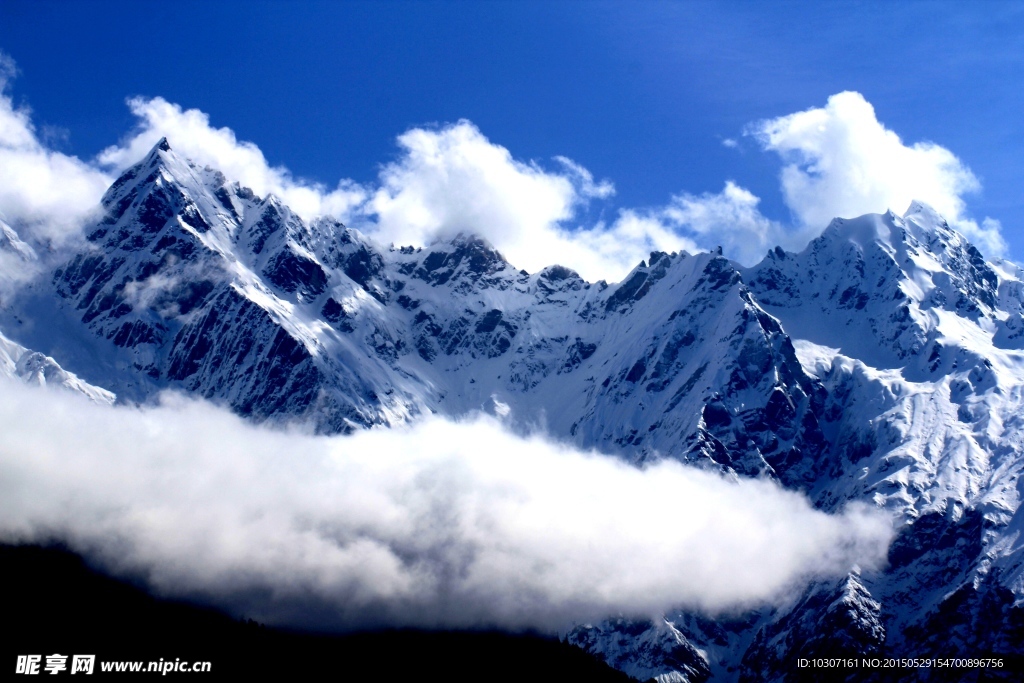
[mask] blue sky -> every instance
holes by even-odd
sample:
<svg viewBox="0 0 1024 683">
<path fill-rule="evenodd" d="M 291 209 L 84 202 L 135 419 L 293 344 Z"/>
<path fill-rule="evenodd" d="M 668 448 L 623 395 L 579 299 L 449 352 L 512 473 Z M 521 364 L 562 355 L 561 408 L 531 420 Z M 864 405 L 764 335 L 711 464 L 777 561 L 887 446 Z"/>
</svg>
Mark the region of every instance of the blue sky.
<svg viewBox="0 0 1024 683">
<path fill-rule="evenodd" d="M 755 134 L 757 123 L 824 106 L 833 94 L 854 90 L 873 107 L 878 122 L 908 145 L 930 142 L 945 149 L 973 173 L 974 187 L 959 175 L 957 218 L 990 231 L 998 220 L 1009 257 L 1024 259 L 1024 200 L 1019 192 L 1023 162 L 1024 3 L 853 3 L 355 2 L 79 3 L 6 0 L 0 5 L 0 49 L 17 63 L 18 74 L 6 87 L 15 108 L 28 111 L 40 144 L 93 165 L 99 152 L 138 131 L 139 120 L 124 103 L 128 97 L 158 98 L 207 113 L 211 127 L 230 127 L 239 140 L 255 142 L 271 166 L 285 166 L 296 176 L 332 188 L 343 178 L 376 191 L 388 166 L 401 165 L 410 153 L 395 138 L 410 130 L 438 131 L 465 118 L 489 143 L 506 148 L 515 160 L 568 178 L 556 156 L 564 156 L 614 186 L 614 193 L 588 193 L 576 182 L 570 215 L 555 209 L 545 217 L 568 231 L 621 221 L 624 210 L 685 234 L 693 246 L 704 247 L 726 227 L 698 224 L 708 202 L 727 195 L 726 180 L 756 200 L 753 228 L 792 247 L 821 226 L 804 225 L 827 209 L 870 204 L 829 203 L 813 211 L 779 183 L 786 162 L 807 169 L 807 141 L 789 134 L 774 146 Z M 831 162 L 852 165 L 844 155 L 861 144 L 855 138 Z"/>
</svg>

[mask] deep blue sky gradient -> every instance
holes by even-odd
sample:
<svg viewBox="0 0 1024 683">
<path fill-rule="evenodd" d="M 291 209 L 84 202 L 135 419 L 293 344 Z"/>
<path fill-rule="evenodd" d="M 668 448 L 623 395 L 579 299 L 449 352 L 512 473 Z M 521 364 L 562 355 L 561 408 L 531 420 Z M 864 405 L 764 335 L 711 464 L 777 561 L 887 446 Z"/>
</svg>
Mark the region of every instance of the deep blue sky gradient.
<svg viewBox="0 0 1024 683">
<path fill-rule="evenodd" d="M 63 151 L 89 158 L 127 133 L 134 122 L 124 100 L 133 95 L 156 96 L 209 113 L 213 126 L 226 126 L 259 145 L 270 162 L 331 186 L 344 177 L 367 183 L 398 151 L 393 138 L 410 127 L 468 119 L 517 158 L 552 166 L 551 157 L 564 154 L 616 185 L 618 195 L 602 209 L 662 205 L 679 192 L 718 192 L 729 178 L 762 197 L 761 210 L 772 219 L 789 220 L 778 189 L 779 160 L 742 137 L 743 127 L 754 121 L 824 105 L 829 94 L 857 89 L 875 106 L 879 119 L 908 143 L 930 140 L 950 149 L 982 179 L 983 194 L 967 198 L 971 216 L 1001 219 L 1014 259 L 1024 259 L 1024 3 L 856 2 L 841 3 L 497 2 L 71 2 L 0 0 L 0 48 L 16 60 L 20 73 L 11 90 L 16 103 L 31 106 L 35 124 Z M 738 150 L 722 146 L 723 138 L 740 138 Z"/>
</svg>

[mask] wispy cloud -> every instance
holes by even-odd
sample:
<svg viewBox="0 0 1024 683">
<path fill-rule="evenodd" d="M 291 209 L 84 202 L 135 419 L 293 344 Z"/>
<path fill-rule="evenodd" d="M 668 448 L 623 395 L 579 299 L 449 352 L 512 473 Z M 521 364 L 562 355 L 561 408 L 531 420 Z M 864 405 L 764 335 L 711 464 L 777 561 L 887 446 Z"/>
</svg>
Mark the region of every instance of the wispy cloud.
<svg viewBox="0 0 1024 683">
<path fill-rule="evenodd" d="M 409 428 L 360 432 L 351 436 L 319 437 L 260 428 L 209 404 L 168 395 L 161 406 L 143 409 L 99 407 L 75 396 L 4 382 L 0 384 L 0 424 L 6 425 L 0 469 L 0 536 L 5 542 L 61 540 L 114 572 L 142 577 L 160 594 L 203 598 L 274 623 L 351 627 L 390 625 L 534 627 L 554 630 L 572 621 L 619 613 L 647 615 L 678 606 L 715 612 L 776 601 L 812 578 L 846 572 L 855 562 L 866 568 L 882 564 L 893 529 L 882 513 L 858 507 L 832 517 L 812 508 L 804 497 L 762 480 L 730 480 L 668 461 L 640 470 L 612 458 L 581 452 L 539 437 L 515 437 L 488 417 L 460 423 L 431 419 Z"/>
<path fill-rule="evenodd" d="M 649 211 L 648 218 L 656 221 L 672 234 L 684 236 L 693 242 L 697 249 L 710 249 L 720 245 L 725 255 L 746 265 L 751 265 L 763 258 L 768 249 L 780 244 L 788 247 L 801 241 L 778 222 L 767 219 L 758 208 L 760 199 L 748 190 L 728 180 L 721 192 L 696 195 L 685 193 L 673 197 L 668 205 Z M 628 217 L 631 212 L 623 212 L 623 218 Z"/>
</svg>

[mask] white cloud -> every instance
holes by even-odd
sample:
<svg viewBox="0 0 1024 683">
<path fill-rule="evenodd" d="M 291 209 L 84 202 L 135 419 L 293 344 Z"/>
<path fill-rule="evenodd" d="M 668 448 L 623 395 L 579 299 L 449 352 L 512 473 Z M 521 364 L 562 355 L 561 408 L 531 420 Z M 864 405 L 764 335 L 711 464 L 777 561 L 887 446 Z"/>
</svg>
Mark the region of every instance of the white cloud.
<svg viewBox="0 0 1024 683">
<path fill-rule="evenodd" d="M 884 562 L 893 528 L 880 512 L 859 507 L 834 516 L 813 509 L 804 497 L 762 480 L 732 481 L 669 461 L 641 470 L 611 458 L 579 452 L 543 439 L 514 437 L 489 418 L 459 424 L 432 418 L 412 427 L 329 437 L 270 431 L 202 402 L 167 396 L 162 406 L 143 409 L 100 407 L 76 396 L 5 382 L 0 383 L 0 424 L 6 425 L 0 461 L 0 539 L 7 542 L 60 540 L 117 573 L 144 576 L 155 591 L 169 596 L 198 596 L 269 622 L 308 625 L 309 614 L 320 614 L 331 626 L 494 626 L 552 628 L 613 613 L 649 615 L 674 607 L 719 611 L 777 601 L 812 578 L 845 573 L 855 562 L 867 568 Z"/>
<path fill-rule="evenodd" d="M 998 220 L 987 216 L 982 220 L 980 225 L 974 220 L 968 218 L 960 217 L 947 220 L 953 227 L 962 233 L 989 258 L 1002 257 L 1006 255 L 1009 247 L 1002 233 L 1002 223 Z"/>
<path fill-rule="evenodd" d="M 230 128 L 212 128 L 208 115 L 197 109 L 184 110 L 178 105 L 157 97 L 152 99 L 134 98 L 127 101 L 132 113 L 139 118 L 139 128 L 121 143 L 107 148 L 98 157 L 98 163 L 120 172 L 142 159 L 162 137 L 166 137 L 176 152 L 202 166 L 211 166 L 262 196 L 274 194 L 299 215 L 307 219 L 320 215 L 332 215 L 345 220 L 352 209 L 365 200 L 365 191 L 353 181 L 342 180 L 335 189 L 329 190 L 324 186 L 294 178 L 285 167 L 271 167 L 260 150 L 253 142 L 239 141 Z"/>
<path fill-rule="evenodd" d="M 774 245 L 798 250 L 835 216 L 853 216 L 892 208 L 902 212 L 914 197 L 929 203 L 991 256 L 1005 253 L 999 221 L 986 217 L 980 224 L 966 216 L 964 195 L 979 188 L 978 180 L 950 151 L 930 143 L 903 144 L 897 135 L 879 123 L 870 104 L 858 92 L 833 95 L 826 106 L 754 124 L 750 130 L 767 150 L 778 152 L 785 162 L 781 177 L 783 197 L 798 223 L 789 228 L 760 214 L 757 196 L 730 180 L 720 193 L 677 194 L 666 205 L 644 209 L 621 209 L 614 222 L 574 225 L 581 206 L 612 197 L 615 187 L 607 180 L 596 181 L 587 169 L 566 157 L 556 157 L 554 171 L 513 157 L 509 150 L 490 141 L 469 121 L 432 129 L 414 128 L 397 137 L 402 156 L 383 167 L 376 183 L 360 184 L 343 178 L 334 189 L 296 178 L 284 167 L 272 167 L 254 143 L 239 140 L 230 128 L 213 128 L 206 113 L 157 99 L 133 98 L 128 105 L 139 120 L 138 129 L 88 163 L 49 149 L 38 137 L 26 109 L 15 109 L 5 87 L 14 73 L 14 63 L 0 52 L 0 213 L 26 237 L 61 242 L 80 233 L 80 226 L 96 215 L 98 199 L 117 173 L 138 161 L 164 136 L 181 155 L 218 169 L 261 195 L 275 194 L 305 219 L 328 213 L 386 243 L 421 245 L 465 231 L 484 236 L 516 266 L 534 272 L 555 262 L 573 268 L 588 280 L 619 280 L 652 251 L 695 251 L 722 246 L 726 255 L 750 266 Z"/>
<path fill-rule="evenodd" d="M 41 240 L 58 245 L 80 234 L 81 225 L 98 213 L 99 200 L 113 178 L 73 157 L 48 149 L 39 139 L 31 120 L 31 112 L 25 108 L 15 108 L 7 89 L 16 72 L 13 60 L 0 52 L 0 217 L 16 227 L 22 238 Z"/>
<path fill-rule="evenodd" d="M 737 185 L 732 181 L 727 181 L 723 190 L 718 194 L 706 193 L 698 196 L 686 194 L 673 197 L 672 202 L 662 210 L 661 215 L 675 230 L 692 236 L 696 242 L 707 247 L 722 245 L 725 255 L 747 265 L 752 265 L 764 257 L 767 250 L 791 238 L 778 223 L 768 219 L 759 212 L 758 205 L 761 200 L 748 190 Z"/>
<path fill-rule="evenodd" d="M 607 179 L 595 183 L 592 173 L 587 169 L 568 158 L 563 156 L 553 157 L 570 175 L 576 182 L 574 183 L 580 195 L 586 198 L 599 198 L 604 199 L 613 196 L 615 192 L 614 185 Z"/>
<path fill-rule="evenodd" d="M 1007 249 L 997 222 L 988 218 L 979 225 L 965 215 L 966 206 L 963 196 L 981 189 L 977 178 L 952 152 L 934 143 L 920 142 L 907 146 L 878 120 L 873 107 L 860 93 L 847 91 L 831 96 L 825 106 L 753 124 L 750 129 L 765 149 L 777 152 L 785 162 L 781 175 L 781 185 L 785 201 L 801 224 L 820 231 L 835 217 L 854 217 L 868 213 L 878 213 L 891 209 L 902 214 L 915 199 L 928 203 L 991 256 L 999 255 Z"/>
<path fill-rule="evenodd" d="M 683 250 L 691 253 L 702 250 L 696 242 L 672 230 L 660 217 L 656 211 L 638 211 L 626 209 L 620 212 L 618 217 L 612 225 L 599 224 L 589 229 L 580 229 L 570 234 L 558 233 L 552 241 L 557 245 L 558 263 L 570 265 L 588 280 L 605 279 L 614 282 L 619 281 L 653 251 L 671 252 Z M 573 258 L 565 258 L 570 253 Z"/>
<path fill-rule="evenodd" d="M 411 129 L 397 138 L 404 155 L 397 161 L 384 167 L 381 173 L 381 187 L 371 200 L 372 213 L 378 217 L 378 236 L 399 243 L 423 244 L 439 236 L 449 237 L 461 232 L 475 232 L 489 239 L 500 249 L 514 252 L 520 240 L 536 231 L 553 229 L 556 224 L 571 217 L 573 206 L 578 200 L 576 188 L 567 176 L 544 172 L 539 167 L 514 160 L 507 149 L 491 143 L 467 120 L 437 130 Z"/>
<path fill-rule="evenodd" d="M 487 238 L 513 265 L 534 272 L 555 263 L 575 269 L 585 278 L 619 280 L 654 248 L 670 251 L 693 245 L 654 223 L 628 219 L 628 224 L 571 229 L 569 225 L 578 207 L 589 199 L 610 197 L 615 191 L 610 181 L 595 182 L 590 171 L 564 157 L 555 157 L 563 172 L 545 171 L 536 164 L 515 160 L 507 149 L 491 142 L 469 121 L 435 129 L 412 129 L 397 138 L 404 155 L 382 169 L 379 188 L 365 209 L 376 220 L 373 235 L 388 243 L 421 245 L 462 232 L 472 232 Z"/>
<path fill-rule="evenodd" d="M 748 266 L 759 262 L 769 249 L 779 245 L 789 249 L 801 249 L 812 235 L 809 230 L 788 228 L 762 215 L 758 207 L 760 198 L 731 180 L 726 182 L 722 192 L 697 195 L 685 193 L 672 197 L 668 205 L 645 210 L 622 210 L 618 219 L 607 231 L 595 230 L 575 237 L 593 250 L 604 249 L 609 260 L 617 257 L 624 263 L 634 264 L 650 250 L 672 251 L 680 248 L 690 252 L 710 250 L 721 247 L 725 256 Z"/>
</svg>

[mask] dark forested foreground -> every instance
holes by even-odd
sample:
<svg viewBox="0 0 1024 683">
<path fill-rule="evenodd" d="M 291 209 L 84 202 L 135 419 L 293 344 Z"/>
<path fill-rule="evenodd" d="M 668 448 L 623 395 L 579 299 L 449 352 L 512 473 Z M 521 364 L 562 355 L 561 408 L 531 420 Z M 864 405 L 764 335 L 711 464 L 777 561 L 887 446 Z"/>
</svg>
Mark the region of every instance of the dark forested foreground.
<svg viewBox="0 0 1024 683">
<path fill-rule="evenodd" d="M 632 679 L 578 648 L 548 637 L 491 632 L 402 630 L 340 635 L 302 633 L 267 627 L 250 620 L 237 620 L 210 608 L 155 598 L 130 583 L 113 579 L 90 569 L 78 555 L 59 548 L 0 545 L 0 581 L 4 587 L 3 610 L 5 636 L 0 647 L 0 680 L 33 680 L 18 675 L 19 657 L 38 655 L 37 675 L 47 675 L 48 658 L 55 654 L 67 656 L 59 676 L 71 675 L 73 655 L 96 655 L 93 677 L 127 680 L 165 676 L 209 680 L 257 678 L 305 680 L 329 678 L 345 681 L 574 681 L 626 683 Z M 776 673 L 780 680 L 896 681 L 901 672 L 841 665 L 822 660 Z M 928 680 L 1013 680 L 1017 672 L 1024 676 L 1024 660 L 1003 657 L 1004 666 L 993 670 L 933 670 Z M 209 671 L 187 672 L 184 667 L 209 662 Z M 142 673 L 130 674 L 131 663 L 139 663 Z M 125 671 L 108 670 L 119 663 Z M 157 671 L 146 671 L 152 661 Z"/>
<path fill-rule="evenodd" d="M 321 676 L 344 681 L 430 680 L 453 681 L 504 680 L 531 681 L 628 681 L 633 680 L 574 646 L 536 635 L 513 635 L 494 632 L 436 632 L 405 630 L 345 635 L 321 635 L 291 632 L 231 618 L 216 611 L 187 604 L 155 599 L 136 587 L 101 575 L 87 567 L 80 557 L 64 550 L 31 546 L 0 546 L 0 581 L 4 587 L 2 665 L 0 679 L 22 679 L 16 673 L 19 655 L 41 655 L 37 674 L 45 676 L 48 655 L 67 655 L 66 668 L 57 676 L 70 676 L 73 655 L 96 655 L 93 677 L 132 679 L 133 674 L 103 672 L 102 663 L 140 661 L 144 672 L 151 662 L 165 662 L 169 676 L 205 680 L 244 677 L 303 680 Z M 181 663 L 210 662 L 210 672 L 176 673 L 171 666 L 178 659 Z M 147 672 L 136 677 L 160 677 L 161 672 Z"/>
</svg>

